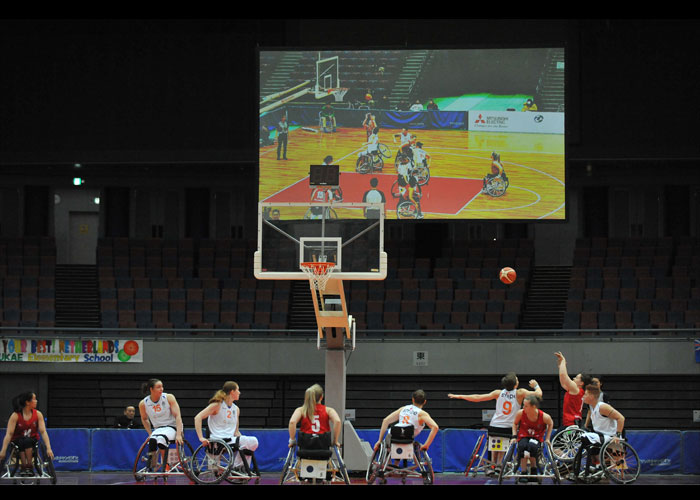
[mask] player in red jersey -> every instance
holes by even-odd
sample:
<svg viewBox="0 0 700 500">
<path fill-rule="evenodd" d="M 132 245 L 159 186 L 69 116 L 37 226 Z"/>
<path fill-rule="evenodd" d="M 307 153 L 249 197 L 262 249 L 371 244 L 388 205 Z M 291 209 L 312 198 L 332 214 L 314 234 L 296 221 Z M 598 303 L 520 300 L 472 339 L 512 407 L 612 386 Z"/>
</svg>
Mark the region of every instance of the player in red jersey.
<svg viewBox="0 0 700 500">
<path fill-rule="evenodd" d="M 529 461 L 532 469 L 536 470 L 537 462 L 537 458 L 542 451 L 542 444 L 550 441 L 553 425 L 553 421 L 550 415 L 544 412 L 539 408 L 540 404 L 540 399 L 535 395 L 528 395 L 523 402 L 523 408 L 517 412 L 513 424 L 513 435 L 518 444 L 518 457 L 521 462 L 521 471 L 527 475 L 528 458 L 524 456 L 525 452 L 529 452 Z"/>
<path fill-rule="evenodd" d="M 36 393 L 28 392 L 19 395 L 13 401 L 14 411 L 9 418 L 5 435 L 0 452 L 0 463 L 4 460 L 9 444 L 14 443 L 19 447 L 22 470 L 19 475 L 33 475 L 32 468 L 32 454 L 34 446 L 38 443 L 40 436 L 43 441 L 49 458 L 53 459 L 53 453 L 45 426 L 43 414 L 36 409 L 37 405 Z"/>
<path fill-rule="evenodd" d="M 580 425 L 582 419 L 582 415 L 584 388 L 584 380 L 586 377 L 581 372 L 572 378 L 568 375 L 566 360 L 561 351 L 554 354 L 557 358 L 559 379 L 561 387 L 566 391 L 563 404 L 562 427 L 566 427 L 572 425 Z"/>
<path fill-rule="evenodd" d="M 336 411 L 332 408 L 322 404 L 324 393 L 322 388 L 319 384 L 315 384 L 306 390 L 303 406 L 297 408 L 290 419 L 288 428 L 290 437 L 289 446 L 292 447 L 296 442 L 295 437 L 297 424 L 300 424 L 300 433 L 311 434 L 324 434 L 329 432 L 333 432 L 332 442 L 335 446 L 339 446 L 339 440 L 341 428 L 341 421 Z"/>
</svg>

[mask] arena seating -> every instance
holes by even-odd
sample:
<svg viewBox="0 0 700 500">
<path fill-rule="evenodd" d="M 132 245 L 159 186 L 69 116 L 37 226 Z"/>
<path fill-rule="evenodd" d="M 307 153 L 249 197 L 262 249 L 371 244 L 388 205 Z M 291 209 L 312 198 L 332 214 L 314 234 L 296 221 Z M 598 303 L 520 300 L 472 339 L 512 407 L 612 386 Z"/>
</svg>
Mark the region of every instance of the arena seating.
<svg viewBox="0 0 700 500">
<path fill-rule="evenodd" d="M 596 329 L 609 330 L 603 335 L 616 335 L 631 334 L 633 329 L 642 330 L 656 329 L 660 335 L 672 328 L 693 328 L 700 324 L 700 289 L 698 285 L 698 242 L 687 239 L 674 240 L 670 238 L 648 239 L 618 239 L 594 238 L 578 240 L 575 249 L 569 294 L 563 328 L 568 329 L 590 329 L 589 335 Z M 642 331 L 638 334 L 649 334 Z"/>
<path fill-rule="evenodd" d="M 0 325 L 4 327 L 53 327 L 55 322 L 55 282 L 56 248 L 54 238 L 28 238 L 0 238 Z"/>
</svg>

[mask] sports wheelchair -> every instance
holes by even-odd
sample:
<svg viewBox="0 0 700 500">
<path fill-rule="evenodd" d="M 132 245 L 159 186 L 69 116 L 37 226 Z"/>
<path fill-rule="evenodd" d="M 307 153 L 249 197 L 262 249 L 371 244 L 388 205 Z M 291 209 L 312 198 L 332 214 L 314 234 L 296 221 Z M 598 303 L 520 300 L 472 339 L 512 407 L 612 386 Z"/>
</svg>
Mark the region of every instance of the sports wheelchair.
<svg viewBox="0 0 700 500">
<path fill-rule="evenodd" d="M 624 439 L 610 440 L 601 445 L 591 445 L 587 447 L 582 444 L 574 459 L 572 474 L 567 478 L 578 483 L 595 483 L 607 477 L 617 484 L 629 484 L 635 481 L 639 477 L 641 470 L 641 462 L 635 449 Z"/>
<path fill-rule="evenodd" d="M 186 457 L 193 455 L 193 448 L 184 438 L 182 446 L 173 442 L 168 442 L 168 448 L 163 454 L 159 448 L 154 451 L 149 451 L 149 443 L 150 437 L 148 437 L 140 447 L 136 457 L 132 471 L 135 479 L 139 482 L 149 479 L 156 480 L 160 478 L 167 482 L 168 477 L 186 475 L 184 464 Z"/>
<path fill-rule="evenodd" d="M 337 446 L 331 444 L 331 433 L 317 434 L 309 434 L 299 432 L 297 441 L 289 449 L 280 480 L 280 485 L 293 482 L 319 484 L 345 483 L 350 484 L 349 476 Z"/>
<path fill-rule="evenodd" d="M 209 439 L 207 445 L 202 444 L 195 450 L 191 456 L 181 456 L 184 472 L 188 478 L 197 484 L 218 484 L 224 480 L 232 484 L 247 483 L 253 480 L 256 485 L 260 482 L 261 476 L 253 451 L 240 448 L 238 439 L 231 443 L 216 439 Z M 241 465 L 235 466 L 236 456 L 240 457 Z M 250 464 L 246 458 L 250 456 Z"/>
<path fill-rule="evenodd" d="M 378 144 L 378 148 L 376 152 L 368 154 L 369 153 L 362 153 L 358 158 L 356 164 L 356 173 L 365 174 L 377 171 L 382 171 L 384 166 L 384 158 L 391 158 L 392 154 L 389 148 L 383 144 Z"/>
<path fill-rule="evenodd" d="M 431 459 L 425 450 L 421 450 L 421 444 L 413 438 L 414 426 L 399 427 L 394 425 L 390 431 L 390 438 L 382 442 L 371 458 L 366 475 L 367 484 L 374 484 L 376 480 L 385 485 L 388 477 L 399 477 L 403 485 L 408 478 L 420 478 L 426 486 L 434 483 L 434 472 Z M 409 462 L 413 465 L 408 466 Z"/>
<path fill-rule="evenodd" d="M 40 484 L 41 481 L 48 481 L 52 484 L 57 484 L 57 478 L 52 459 L 48 455 L 46 447 L 42 441 L 35 443 L 32 449 L 32 463 L 31 474 L 27 473 L 23 474 L 21 468 L 21 452 L 18 446 L 14 443 L 9 443 L 6 457 L 4 462 L 0 468 L 0 480 L 4 481 L 7 480 L 12 481 L 16 484 Z"/>
<path fill-rule="evenodd" d="M 509 186 L 509 181 L 505 174 L 493 177 L 488 176 L 484 178 L 484 185 L 483 192 L 488 195 L 494 197 L 500 197 L 504 195 L 506 191 Z"/>
<path fill-rule="evenodd" d="M 498 479 L 499 485 L 508 479 L 515 479 L 516 483 L 519 479 L 534 480 L 541 484 L 544 478 L 551 478 L 554 484 L 559 484 L 561 480 L 559 471 L 550 442 L 544 442 L 540 448 L 536 461 L 536 470 L 532 473 L 527 473 L 521 470 L 521 458 L 517 452 L 518 444 L 514 439 L 510 444 L 502 463 Z M 528 467 L 530 457 L 529 452 L 526 451 L 523 456 L 528 459 Z"/>
<path fill-rule="evenodd" d="M 470 476 L 475 477 L 480 473 L 487 475 L 495 475 L 499 469 L 499 464 L 493 461 L 488 458 L 488 452 L 505 452 L 509 445 L 509 437 L 495 436 L 483 433 L 478 438 L 464 472 L 465 476 Z"/>
</svg>

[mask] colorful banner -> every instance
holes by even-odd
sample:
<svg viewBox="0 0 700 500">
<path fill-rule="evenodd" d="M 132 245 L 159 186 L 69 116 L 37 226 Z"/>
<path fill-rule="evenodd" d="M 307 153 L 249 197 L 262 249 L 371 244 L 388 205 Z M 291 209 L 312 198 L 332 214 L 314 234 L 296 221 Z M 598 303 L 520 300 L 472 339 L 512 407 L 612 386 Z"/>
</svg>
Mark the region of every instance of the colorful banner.
<svg viewBox="0 0 700 500">
<path fill-rule="evenodd" d="M 143 340 L 107 339 L 22 338 L 2 338 L 0 345 L 0 362 L 40 362 L 63 363 L 110 363 L 143 362 Z"/>
</svg>

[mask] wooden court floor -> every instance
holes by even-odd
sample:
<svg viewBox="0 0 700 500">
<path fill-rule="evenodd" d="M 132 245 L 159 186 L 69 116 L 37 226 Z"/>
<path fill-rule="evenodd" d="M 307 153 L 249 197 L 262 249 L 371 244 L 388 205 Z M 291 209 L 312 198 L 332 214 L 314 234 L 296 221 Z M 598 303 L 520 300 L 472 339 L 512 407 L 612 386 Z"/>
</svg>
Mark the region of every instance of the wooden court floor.
<svg viewBox="0 0 700 500">
<path fill-rule="evenodd" d="M 498 219 L 563 219 L 565 215 L 565 144 L 563 135 L 474 132 L 450 130 L 422 130 L 414 132 L 430 157 L 431 177 L 481 179 L 490 171 L 490 156 L 493 151 L 500 153 L 502 162 L 510 181 L 510 187 L 504 196 L 495 199 L 482 193 L 469 198 L 462 209 L 455 215 L 440 214 L 439 218 Z M 342 172 L 354 172 L 358 153 L 365 150 L 366 133 L 362 128 L 340 128 L 334 133 L 311 132 L 303 129 L 296 129 L 290 132 L 288 144 L 287 161 L 276 159 L 276 145 L 260 149 L 260 201 L 307 177 L 310 164 L 321 164 L 326 155 L 331 155 Z M 398 146 L 392 138 L 400 130 L 380 130 L 380 142 L 389 146 L 395 155 Z M 424 196 L 441 196 L 440 192 L 432 192 L 429 185 L 424 188 Z M 385 161 L 392 168 L 383 173 L 393 173 L 394 157 Z"/>
</svg>

